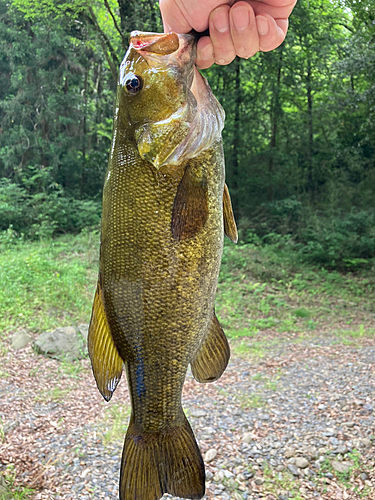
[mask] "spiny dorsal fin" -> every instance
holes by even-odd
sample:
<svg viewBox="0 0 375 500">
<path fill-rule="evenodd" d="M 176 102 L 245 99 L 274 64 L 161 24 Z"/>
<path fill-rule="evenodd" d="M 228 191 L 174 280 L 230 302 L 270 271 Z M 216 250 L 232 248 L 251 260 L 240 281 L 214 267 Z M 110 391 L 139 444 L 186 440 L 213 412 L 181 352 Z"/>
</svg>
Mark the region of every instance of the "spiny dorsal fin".
<svg viewBox="0 0 375 500">
<path fill-rule="evenodd" d="M 224 187 L 223 198 L 223 207 L 224 225 L 224 229 L 225 235 L 231 239 L 235 243 L 237 243 L 238 239 L 237 229 L 232 207 L 229 191 L 227 186 L 225 183 Z"/>
<path fill-rule="evenodd" d="M 207 221 L 208 215 L 207 185 L 205 177 L 194 175 L 191 166 L 187 166 L 183 177 L 179 185 L 175 198 L 172 213 L 171 229 L 174 239 L 178 241 L 188 239 L 194 237 L 203 227 Z"/>
<path fill-rule="evenodd" d="M 108 401 L 111 399 L 113 393 L 116 388 L 122 373 L 123 361 L 120 357 L 112 339 L 103 303 L 103 295 L 99 280 L 94 300 L 88 336 L 88 348 L 94 375 L 98 388 L 103 397 Z"/>
<path fill-rule="evenodd" d="M 218 379 L 226 369 L 230 356 L 230 350 L 228 342 L 215 314 L 214 314 L 211 321 L 209 331 L 202 345 L 195 358 L 191 363 L 191 367 L 194 378 L 200 383 L 212 382 Z"/>
</svg>

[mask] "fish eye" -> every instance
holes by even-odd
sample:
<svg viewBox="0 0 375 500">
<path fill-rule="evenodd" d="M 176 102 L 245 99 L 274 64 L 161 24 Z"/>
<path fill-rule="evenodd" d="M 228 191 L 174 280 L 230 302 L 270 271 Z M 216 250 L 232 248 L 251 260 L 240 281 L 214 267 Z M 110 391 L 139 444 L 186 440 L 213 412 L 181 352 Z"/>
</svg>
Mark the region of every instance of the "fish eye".
<svg viewBox="0 0 375 500">
<path fill-rule="evenodd" d="M 143 85 L 143 81 L 141 77 L 137 75 L 133 74 L 130 74 L 126 79 L 124 84 L 127 90 L 130 94 L 136 94 L 142 89 Z"/>
</svg>

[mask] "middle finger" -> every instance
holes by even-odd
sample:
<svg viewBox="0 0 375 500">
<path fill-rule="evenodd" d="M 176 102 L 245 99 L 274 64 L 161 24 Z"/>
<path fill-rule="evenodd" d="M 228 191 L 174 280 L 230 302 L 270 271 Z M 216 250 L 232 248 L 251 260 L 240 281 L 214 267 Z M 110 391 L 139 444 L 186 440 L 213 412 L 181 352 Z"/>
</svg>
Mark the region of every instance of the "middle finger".
<svg viewBox="0 0 375 500">
<path fill-rule="evenodd" d="M 230 24 L 231 34 L 235 50 L 237 55 L 243 58 L 248 58 L 254 55 L 259 49 L 259 39 L 254 12 L 252 8 L 247 2 L 239 1 L 230 9 Z"/>
<path fill-rule="evenodd" d="M 235 58 L 236 54 L 232 40 L 230 29 L 229 15 L 230 7 L 227 5 L 222 5 L 211 12 L 209 20 L 209 27 L 210 37 L 213 44 L 215 62 L 222 65 L 230 63 Z"/>
</svg>

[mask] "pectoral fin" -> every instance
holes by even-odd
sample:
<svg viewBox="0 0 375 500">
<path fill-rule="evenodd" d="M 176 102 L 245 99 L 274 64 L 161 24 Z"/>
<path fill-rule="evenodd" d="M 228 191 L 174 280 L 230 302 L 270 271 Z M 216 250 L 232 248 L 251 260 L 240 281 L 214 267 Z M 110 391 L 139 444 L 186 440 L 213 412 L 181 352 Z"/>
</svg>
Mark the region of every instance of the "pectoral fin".
<svg viewBox="0 0 375 500">
<path fill-rule="evenodd" d="M 195 358 L 191 363 L 191 367 L 194 378 L 200 383 L 212 382 L 218 379 L 226 369 L 230 356 L 230 350 L 228 342 L 215 314 L 214 314 L 211 321 L 210 329 L 202 345 Z"/>
<path fill-rule="evenodd" d="M 172 213 L 171 228 L 173 237 L 178 241 L 194 237 L 203 227 L 207 221 L 208 215 L 207 183 L 203 176 L 194 175 L 192 168 L 188 166 L 180 183 L 175 198 Z"/>
<path fill-rule="evenodd" d="M 105 400 L 109 401 L 121 377 L 123 365 L 123 361 L 120 357 L 112 339 L 104 307 L 102 290 L 99 282 L 96 290 L 88 336 L 88 348 L 94 375 L 99 390 Z"/>
<path fill-rule="evenodd" d="M 230 238 L 234 243 L 237 243 L 238 239 L 237 229 L 232 207 L 229 191 L 227 185 L 224 185 L 223 202 L 224 229 L 224 231 L 226 236 Z"/>
</svg>

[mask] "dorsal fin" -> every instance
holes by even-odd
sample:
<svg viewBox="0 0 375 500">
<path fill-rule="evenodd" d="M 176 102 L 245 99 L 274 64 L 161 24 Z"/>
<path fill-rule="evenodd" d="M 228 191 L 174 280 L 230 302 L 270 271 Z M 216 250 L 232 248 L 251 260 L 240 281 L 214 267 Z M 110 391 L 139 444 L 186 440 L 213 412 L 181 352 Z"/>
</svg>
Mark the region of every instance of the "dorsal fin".
<svg viewBox="0 0 375 500">
<path fill-rule="evenodd" d="M 223 207 L 224 227 L 224 231 L 225 235 L 231 239 L 236 244 L 238 240 L 238 236 L 237 229 L 232 207 L 229 191 L 227 186 L 225 183 L 224 187 L 223 198 Z"/>
</svg>

